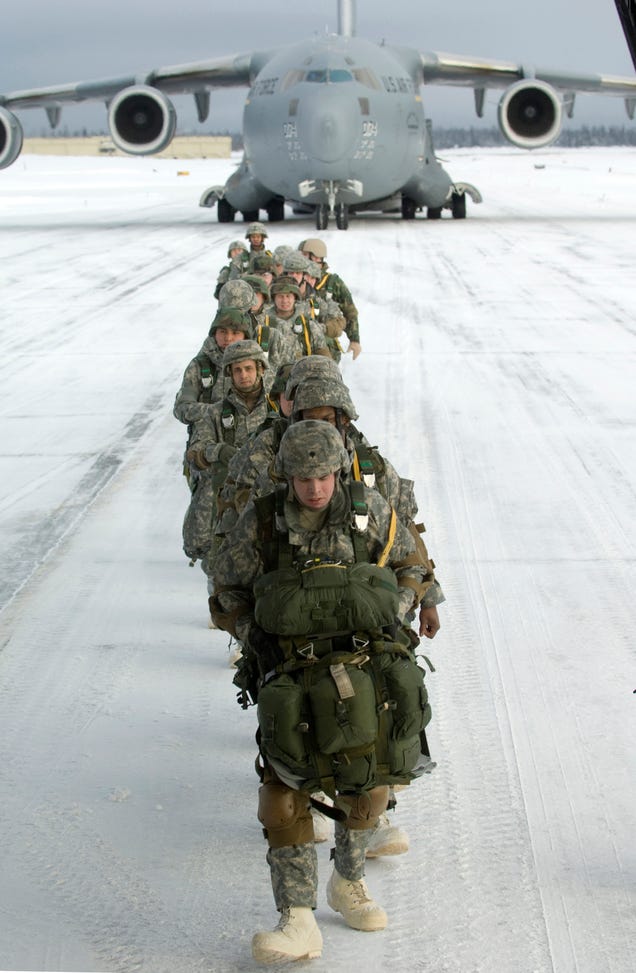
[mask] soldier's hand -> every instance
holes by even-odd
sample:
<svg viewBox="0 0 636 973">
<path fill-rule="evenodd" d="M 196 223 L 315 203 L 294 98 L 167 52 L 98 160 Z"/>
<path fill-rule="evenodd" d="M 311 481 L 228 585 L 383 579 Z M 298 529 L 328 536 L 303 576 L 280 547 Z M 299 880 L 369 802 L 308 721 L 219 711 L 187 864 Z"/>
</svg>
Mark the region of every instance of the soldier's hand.
<svg viewBox="0 0 636 973">
<path fill-rule="evenodd" d="M 198 470 L 206 470 L 210 465 L 206 459 L 203 451 L 191 448 L 186 451 L 186 458 L 188 462 L 195 466 Z"/>
<path fill-rule="evenodd" d="M 218 453 L 218 457 L 219 461 L 225 465 L 229 464 L 230 461 L 234 455 L 237 451 L 237 447 L 226 443 L 224 443 L 220 448 Z"/>
<path fill-rule="evenodd" d="M 347 353 L 351 352 L 354 361 L 362 351 L 361 344 L 355 341 L 351 341 L 347 350 Z"/>
<path fill-rule="evenodd" d="M 420 618 L 419 635 L 432 639 L 440 628 L 440 622 L 437 608 L 434 606 L 426 608 L 421 605 L 419 620 Z"/>
</svg>

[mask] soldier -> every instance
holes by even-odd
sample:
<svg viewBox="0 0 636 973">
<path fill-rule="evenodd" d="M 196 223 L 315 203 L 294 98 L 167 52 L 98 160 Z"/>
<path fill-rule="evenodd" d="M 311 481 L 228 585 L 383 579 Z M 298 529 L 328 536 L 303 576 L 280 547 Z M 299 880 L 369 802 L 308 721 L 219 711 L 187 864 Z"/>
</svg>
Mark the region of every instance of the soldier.
<svg viewBox="0 0 636 973">
<path fill-rule="evenodd" d="M 315 308 L 325 329 L 327 344 L 334 361 L 340 362 L 343 350 L 338 340 L 345 328 L 346 321 L 339 305 L 332 299 L 327 299 L 316 292 L 315 287 L 320 277 L 320 267 L 315 261 L 307 260 L 303 279 L 304 283 L 301 287 L 301 294 L 310 307 Z"/>
<path fill-rule="evenodd" d="M 243 340 L 228 346 L 223 357 L 223 371 L 230 381 L 230 388 L 222 400 L 215 403 L 205 416 L 195 423 L 186 457 L 199 474 L 183 527 L 184 551 L 193 561 L 201 559 L 203 569 L 209 578 L 211 564 L 216 551 L 215 525 L 217 516 L 217 496 L 225 479 L 230 459 L 238 449 L 260 425 L 271 407 L 266 395 L 263 383 L 263 373 L 268 366 L 266 355 L 254 340 Z"/>
<path fill-rule="evenodd" d="M 212 404 L 222 398 L 225 390 L 222 361 L 225 349 L 231 344 L 251 337 L 252 322 L 247 314 L 235 308 L 220 308 L 211 325 L 209 334 L 197 355 L 188 365 L 185 371 L 180 389 L 177 393 L 173 410 L 174 417 L 188 426 L 188 440 L 186 444 L 186 453 L 189 446 L 194 423 L 210 412 Z M 198 474 L 188 461 L 186 456 L 184 460 L 184 474 L 192 491 Z"/>
<path fill-rule="evenodd" d="M 304 256 L 316 262 L 320 269 L 320 277 L 315 287 L 316 293 L 322 293 L 336 301 L 340 307 L 346 321 L 345 332 L 349 340 L 349 348 L 355 361 L 361 351 L 358 317 L 358 312 L 350 292 L 342 279 L 336 274 L 329 271 L 326 261 L 327 249 L 323 241 L 314 238 L 301 241 L 298 248 Z"/>
<path fill-rule="evenodd" d="M 296 360 L 305 355 L 320 355 L 331 358 L 324 330 L 318 322 L 301 313 L 296 313 L 296 303 L 300 296 L 300 291 L 293 278 L 283 276 L 276 279 L 270 289 L 274 304 L 271 324 L 281 332 L 285 339 L 285 347 L 279 362 Z"/>
<path fill-rule="evenodd" d="M 265 246 L 265 240 L 268 235 L 267 230 L 264 224 L 256 221 L 248 224 L 246 231 L 245 236 L 249 241 L 250 247 L 248 268 L 249 272 L 253 271 L 255 258 L 260 255 L 267 255 L 271 257 L 271 251 L 267 250 Z"/>
<path fill-rule="evenodd" d="M 286 396 L 286 385 L 292 369 L 292 363 L 284 363 L 278 368 L 269 393 L 269 398 L 279 411 L 269 413 L 255 434 L 246 441 L 232 458 L 229 464 L 227 476 L 219 495 L 218 507 L 221 517 L 219 532 L 225 534 L 233 527 L 250 496 L 253 486 L 264 470 L 269 468 L 277 452 L 282 436 L 288 425 L 293 403 Z M 269 489 L 272 481 L 268 479 Z"/>
<path fill-rule="evenodd" d="M 274 899 L 281 918 L 275 931 L 257 933 L 252 940 L 253 957 L 262 963 L 320 957 L 323 939 L 313 915 L 317 899 L 318 873 L 309 795 L 322 787 L 334 801 L 336 822 L 334 868 L 327 887 L 327 902 L 354 929 L 373 931 L 385 928 L 388 915 L 370 896 L 364 880 L 366 846 L 381 813 L 386 809 L 389 783 L 411 783 L 430 763 L 423 730 L 430 718 L 421 668 L 416 665 L 413 648 L 418 640 L 404 622 L 419 601 L 424 574 L 416 555 L 414 541 L 379 494 L 360 485 L 354 490 L 342 480 L 351 463 L 338 432 L 327 423 L 308 420 L 291 425 L 281 440 L 275 468 L 285 485 L 273 494 L 248 504 L 213 566 L 216 593 L 210 604 L 217 624 L 242 641 L 257 670 L 261 765 L 258 815 L 265 832 Z"/>
<path fill-rule="evenodd" d="M 269 287 L 276 276 L 274 266 L 273 257 L 266 253 L 257 255 L 252 262 L 251 273 L 261 276 L 265 281 Z"/>
<path fill-rule="evenodd" d="M 214 296 L 218 301 L 221 288 L 227 281 L 241 276 L 247 272 L 249 261 L 249 255 L 247 246 L 243 241 L 237 240 L 230 243 L 227 254 L 229 260 L 229 264 L 222 268 L 218 276 Z"/>
</svg>

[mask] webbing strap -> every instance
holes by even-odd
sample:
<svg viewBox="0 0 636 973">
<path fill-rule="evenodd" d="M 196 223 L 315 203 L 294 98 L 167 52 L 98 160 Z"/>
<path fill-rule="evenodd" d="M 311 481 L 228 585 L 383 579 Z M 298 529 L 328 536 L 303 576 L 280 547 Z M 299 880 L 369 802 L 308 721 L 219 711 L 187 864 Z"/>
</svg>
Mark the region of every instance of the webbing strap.
<svg viewBox="0 0 636 973">
<path fill-rule="evenodd" d="M 377 562 L 378 566 L 383 567 L 386 563 L 389 554 L 394 542 L 396 531 L 397 520 L 394 508 L 392 506 L 391 511 L 391 515 L 389 527 L 389 533 L 387 542 Z"/>
<path fill-rule="evenodd" d="M 300 315 L 303 327 L 303 337 L 306 350 L 306 353 L 308 356 L 312 354 L 311 343 L 309 332 L 306 319 L 304 315 Z"/>
</svg>

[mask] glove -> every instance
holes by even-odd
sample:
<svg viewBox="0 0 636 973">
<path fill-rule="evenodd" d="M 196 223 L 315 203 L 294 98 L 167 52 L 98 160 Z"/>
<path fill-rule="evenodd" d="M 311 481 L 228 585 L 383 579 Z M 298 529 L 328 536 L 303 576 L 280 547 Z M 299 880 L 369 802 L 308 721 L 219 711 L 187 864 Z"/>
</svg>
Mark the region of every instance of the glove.
<svg viewBox="0 0 636 973">
<path fill-rule="evenodd" d="M 238 451 L 236 446 L 224 443 L 220 448 L 218 454 L 218 459 L 222 464 L 227 466 L 234 455 Z"/>
<path fill-rule="evenodd" d="M 203 451 L 190 448 L 186 451 L 186 460 L 197 468 L 197 469 L 202 470 L 209 468 L 209 463 L 206 459 Z"/>
</svg>

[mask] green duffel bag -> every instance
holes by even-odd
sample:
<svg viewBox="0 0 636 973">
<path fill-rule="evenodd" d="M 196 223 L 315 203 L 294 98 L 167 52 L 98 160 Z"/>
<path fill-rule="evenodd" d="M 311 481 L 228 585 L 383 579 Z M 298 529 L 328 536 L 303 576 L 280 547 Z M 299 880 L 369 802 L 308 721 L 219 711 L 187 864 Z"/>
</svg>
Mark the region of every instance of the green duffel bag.
<svg viewBox="0 0 636 973">
<path fill-rule="evenodd" d="M 282 636 L 329 635 L 334 632 L 363 631 L 393 624 L 399 608 L 397 580 L 392 570 L 365 562 L 350 565 L 317 563 L 301 570 L 291 567 L 269 572 L 259 578 L 254 585 L 256 621 L 265 631 Z"/>
<path fill-rule="evenodd" d="M 309 688 L 309 699 L 314 735 L 319 752 L 329 755 L 373 746 L 378 730 L 375 689 L 372 677 L 361 668 L 341 663 L 329 667 Z"/>
<path fill-rule="evenodd" d="M 257 704 L 258 721 L 261 734 L 261 746 L 266 755 L 279 760 L 292 769 L 300 776 L 311 776 L 308 740 L 308 730 L 307 715 L 304 707 L 305 693 L 301 685 L 290 675 L 282 674 L 272 679 L 259 689 Z"/>
</svg>

